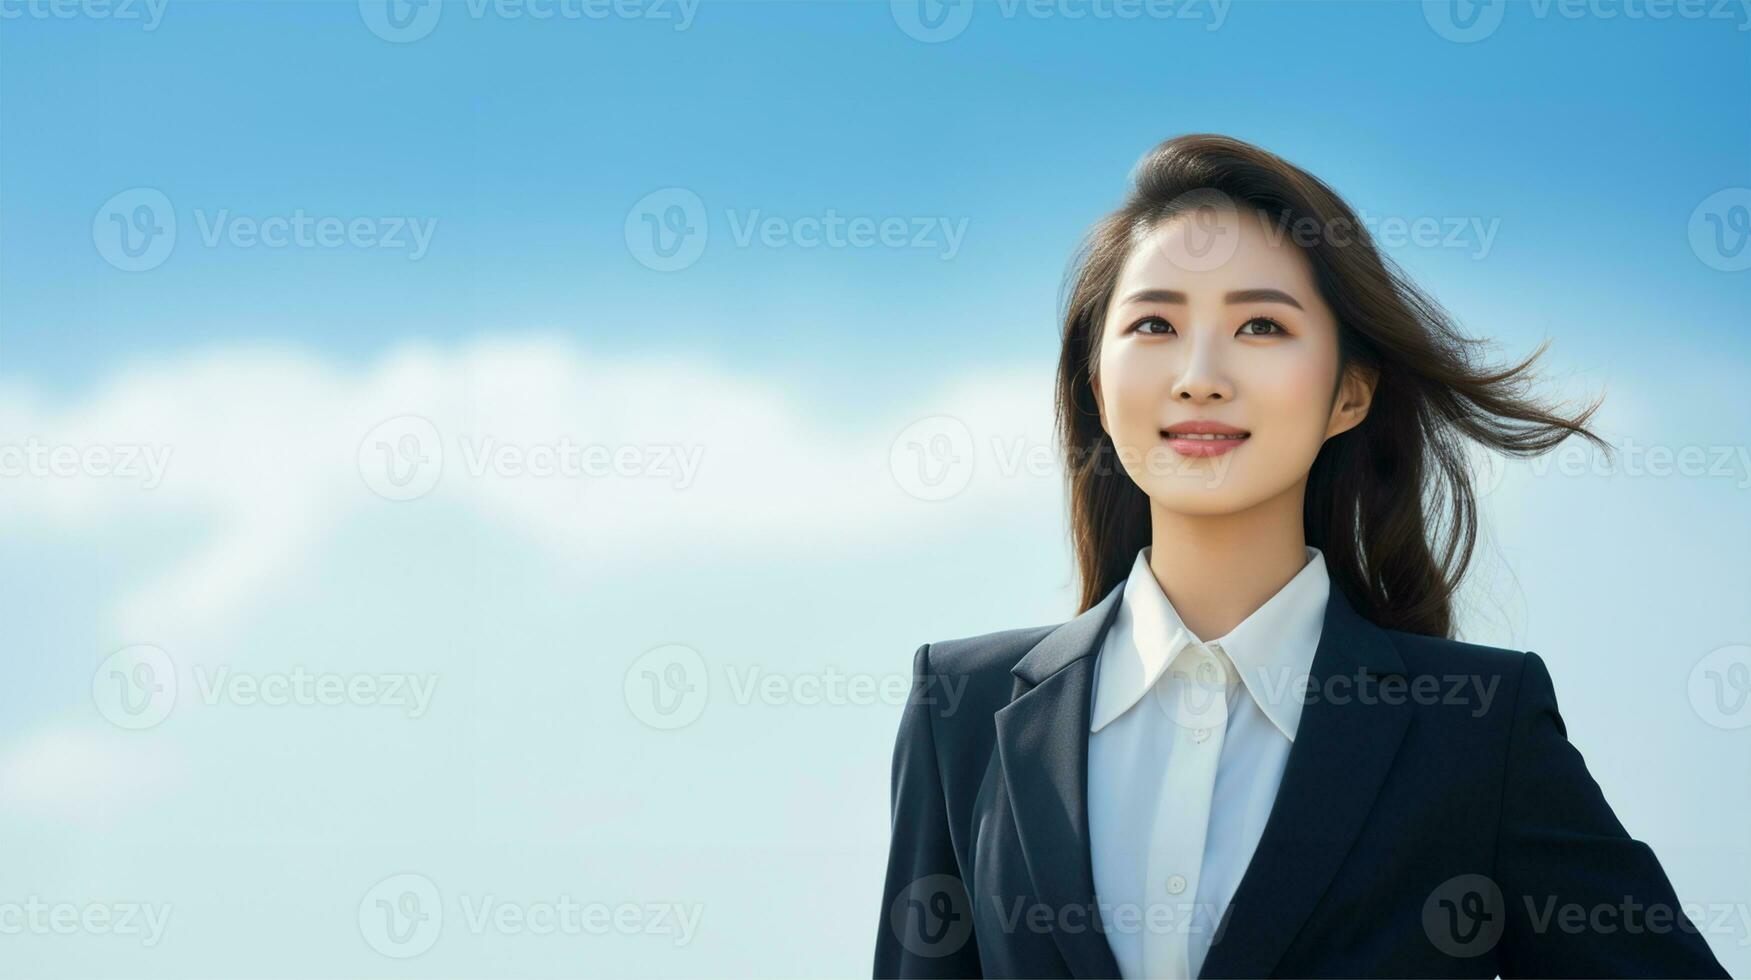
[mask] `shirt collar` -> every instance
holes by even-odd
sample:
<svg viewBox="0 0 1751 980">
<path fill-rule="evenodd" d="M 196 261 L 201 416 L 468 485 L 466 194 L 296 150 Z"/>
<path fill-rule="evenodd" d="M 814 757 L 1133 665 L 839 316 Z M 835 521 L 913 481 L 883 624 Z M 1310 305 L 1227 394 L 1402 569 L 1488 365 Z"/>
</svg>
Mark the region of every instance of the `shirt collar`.
<svg viewBox="0 0 1751 980">
<path fill-rule="evenodd" d="M 1208 643 L 1226 655 L 1260 709 L 1291 743 L 1296 736 L 1304 700 L 1305 685 L 1322 630 L 1330 588 L 1329 576 L 1321 549 L 1306 545 L 1307 562 L 1287 584 L 1227 634 Z M 1148 566 L 1151 548 L 1145 545 L 1135 558 L 1109 638 L 1098 655 L 1096 688 L 1090 731 L 1098 731 L 1140 701 L 1186 646 L 1203 642 L 1185 626 Z"/>
</svg>

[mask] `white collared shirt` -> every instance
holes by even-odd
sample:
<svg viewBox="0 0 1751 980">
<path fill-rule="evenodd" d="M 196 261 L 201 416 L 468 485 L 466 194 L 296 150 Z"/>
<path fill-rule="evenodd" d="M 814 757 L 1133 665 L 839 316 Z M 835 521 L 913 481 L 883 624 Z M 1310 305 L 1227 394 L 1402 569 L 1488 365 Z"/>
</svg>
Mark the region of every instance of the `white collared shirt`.
<svg viewBox="0 0 1751 980">
<path fill-rule="evenodd" d="M 1141 548 L 1124 588 L 1121 605 L 1098 653 L 1088 761 L 1088 808 L 1094 881 L 1102 921 L 1123 978 L 1196 978 L 1220 921 L 1260 840 L 1299 724 L 1309 672 L 1322 630 L 1330 583 L 1322 552 L 1308 545 L 1306 564 L 1284 587 L 1225 636 L 1205 643 L 1186 628 L 1149 569 L 1150 547 Z"/>
</svg>

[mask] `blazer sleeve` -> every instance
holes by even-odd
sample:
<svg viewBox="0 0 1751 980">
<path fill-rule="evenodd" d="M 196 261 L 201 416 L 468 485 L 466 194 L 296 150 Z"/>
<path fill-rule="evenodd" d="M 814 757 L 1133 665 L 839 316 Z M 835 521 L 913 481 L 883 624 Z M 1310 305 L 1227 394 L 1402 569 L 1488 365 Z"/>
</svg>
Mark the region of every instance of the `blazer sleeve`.
<svg viewBox="0 0 1751 980">
<path fill-rule="evenodd" d="M 1631 837 L 1614 814 L 1575 746 L 1569 740 L 1543 659 L 1529 652 L 1524 657 L 1506 760 L 1494 879 L 1499 883 L 1505 908 L 1504 927 L 1498 951 L 1501 977 L 1728 977 L 1684 909 L 1649 845 Z"/>
<path fill-rule="evenodd" d="M 982 976 L 979 954 L 972 930 L 972 909 L 953 847 L 935 741 L 935 688 L 942 680 L 931 675 L 928 643 L 915 652 L 912 683 L 894 747 L 891 776 L 891 838 L 874 962 L 874 978 L 973 978 Z"/>
</svg>

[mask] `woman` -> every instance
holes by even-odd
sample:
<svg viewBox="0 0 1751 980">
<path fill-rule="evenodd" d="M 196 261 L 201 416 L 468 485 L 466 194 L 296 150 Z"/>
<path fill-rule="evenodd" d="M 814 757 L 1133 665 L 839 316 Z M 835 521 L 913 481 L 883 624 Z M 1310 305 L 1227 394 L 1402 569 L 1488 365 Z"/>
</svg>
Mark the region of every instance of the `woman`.
<svg viewBox="0 0 1751 980">
<path fill-rule="evenodd" d="M 1441 310 L 1381 257 L 1349 207 L 1320 181 L 1269 152 L 1226 137 L 1189 134 L 1163 143 L 1140 161 L 1128 201 L 1094 228 L 1074 265 L 1057 380 L 1059 434 L 1066 453 L 1082 612 L 1066 623 L 921 646 L 893 760 L 891 847 L 875 962 L 876 977 L 1605 976 L 1725 976 L 1648 847 L 1627 835 L 1568 739 L 1545 664 L 1537 655 L 1453 640 L 1452 602 L 1477 530 L 1464 441 L 1522 457 L 1549 450 L 1573 433 L 1608 449 L 1585 425 L 1598 403 L 1571 418 L 1524 395 L 1530 359 L 1505 370 L 1482 368 Z"/>
</svg>

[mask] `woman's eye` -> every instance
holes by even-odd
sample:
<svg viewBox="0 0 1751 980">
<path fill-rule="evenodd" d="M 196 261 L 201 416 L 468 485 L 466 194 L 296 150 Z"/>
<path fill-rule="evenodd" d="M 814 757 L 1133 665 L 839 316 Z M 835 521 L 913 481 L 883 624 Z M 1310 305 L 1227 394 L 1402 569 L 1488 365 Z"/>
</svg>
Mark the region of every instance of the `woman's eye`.
<svg viewBox="0 0 1751 980">
<path fill-rule="evenodd" d="M 1137 321 L 1131 328 L 1133 332 L 1149 335 L 1160 335 L 1172 333 L 1174 328 L 1162 318 L 1155 316 L 1150 316 Z"/>
<path fill-rule="evenodd" d="M 1241 326 L 1243 334 L 1248 326 L 1260 325 L 1265 329 L 1250 335 L 1259 336 L 1268 336 L 1273 332 L 1286 333 L 1285 329 L 1277 322 L 1267 317 L 1255 317 Z"/>
</svg>

